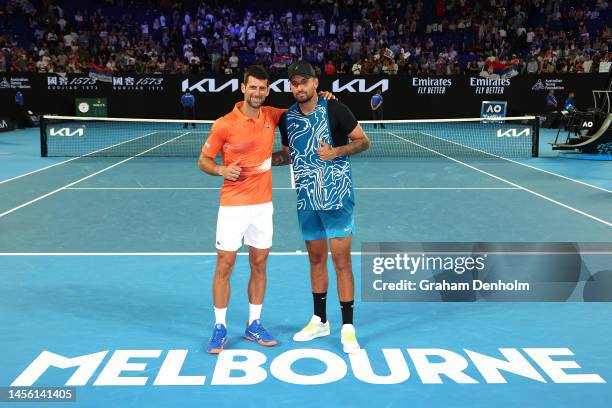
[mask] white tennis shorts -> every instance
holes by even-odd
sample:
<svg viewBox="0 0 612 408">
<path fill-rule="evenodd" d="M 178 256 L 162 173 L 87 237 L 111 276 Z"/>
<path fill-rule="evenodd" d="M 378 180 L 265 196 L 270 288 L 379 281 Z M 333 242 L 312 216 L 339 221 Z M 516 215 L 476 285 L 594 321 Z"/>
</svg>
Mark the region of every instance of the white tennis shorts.
<svg viewBox="0 0 612 408">
<path fill-rule="evenodd" d="M 273 225 L 273 204 L 271 202 L 262 204 L 238 206 L 220 206 L 218 214 L 216 237 L 216 248 L 225 251 L 236 251 L 242 246 L 244 238 L 244 244 L 259 249 L 266 249 L 272 247 Z"/>
</svg>

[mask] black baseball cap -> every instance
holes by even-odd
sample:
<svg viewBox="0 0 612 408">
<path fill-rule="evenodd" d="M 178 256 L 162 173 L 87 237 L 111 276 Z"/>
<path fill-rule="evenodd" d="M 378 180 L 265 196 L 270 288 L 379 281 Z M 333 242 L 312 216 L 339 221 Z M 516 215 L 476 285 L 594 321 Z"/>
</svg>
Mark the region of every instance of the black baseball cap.
<svg viewBox="0 0 612 408">
<path fill-rule="evenodd" d="M 306 61 L 301 60 L 291 64 L 288 69 L 288 76 L 289 80 L 293 75 L 300 75 L 304 77 L 316 77 L 316 74 L 312 66 Z"/>
</svg>

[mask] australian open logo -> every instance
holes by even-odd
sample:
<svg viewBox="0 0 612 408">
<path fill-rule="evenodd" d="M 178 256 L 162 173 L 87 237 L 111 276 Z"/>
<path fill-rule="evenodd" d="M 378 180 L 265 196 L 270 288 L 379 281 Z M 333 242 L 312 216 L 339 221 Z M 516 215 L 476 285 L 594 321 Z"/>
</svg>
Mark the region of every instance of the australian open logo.
<svg viewBox="0 0 612 408">
<path fill-rule="evenodd" d="M 412 80 L 411 85 L 416 88 L 418 94 L 436 95 L 441 95 L 446 93 L 448 89 L 452 86 L 452 78 L 421 78 L 413 77 Z"/>
<path fill-rule="evenodd" d="M 470 77 L 470 86 L 474 91 L 475 94 L 480 95 L 504 95 L 505 89 L 511 85 L 511 80 L 507 78 L 503 78 L 495 79 L 486 78 Z"/>
<path fill-rule="evenodd" d="M 11 87 L 9 81 L 8 81 L 5 76 L 0 82 L 0 88 L 9 88 Z"/>
</svg>

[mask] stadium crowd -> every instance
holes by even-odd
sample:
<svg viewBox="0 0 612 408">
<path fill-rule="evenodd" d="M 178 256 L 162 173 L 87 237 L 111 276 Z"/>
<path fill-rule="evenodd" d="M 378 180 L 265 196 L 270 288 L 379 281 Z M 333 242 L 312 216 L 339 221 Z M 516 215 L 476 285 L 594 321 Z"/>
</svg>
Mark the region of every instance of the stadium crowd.
<svg viewBox="0 0 612 408">
<path fill-rule="evenodd" d="M 254 3 L 237 0 L 218 1 L 108 0 L 101 1 L 7 0 L 0 8 L 0 26 L 5 27 L 0 34 L 0 72 L 105 72 L 182 74 L 215 73 L 232 74 L 253 63 L 260 63 L 274 71 L 283 71 L 294 59 L 308 59 L 320 74 L 381 74 L 444 75 L 465 73 L 493 78 L 520 74 L 580 72 L 606 72 L 610 69 L 612 29 L 610 14 L 606 0 L 573 1 L 569 0 L 415 0 L 305 0 L 293 2 L 289 10 L 285 2 L 263 1 Z"/>
</svg>

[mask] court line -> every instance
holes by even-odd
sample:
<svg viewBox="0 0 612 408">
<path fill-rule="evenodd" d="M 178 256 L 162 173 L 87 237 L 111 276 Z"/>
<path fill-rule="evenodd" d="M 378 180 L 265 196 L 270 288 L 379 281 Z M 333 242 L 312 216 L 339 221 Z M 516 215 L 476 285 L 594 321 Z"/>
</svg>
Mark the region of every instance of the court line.
<svg viewBox="0 0 612 408">
<path fill-rule="evenodd" d="M 82 178 L 57 189 L 31 200 L 18 206 L 4 212 L 0 214 L 0 218 L 11 213 L 36 202 L 41 200 L 54 194 L 95 176 L 113 168 L 130 160 L 137 157 L 173 141 L 190 133 L 188 132 L 173 138 L 135 155 L 127 158 L 123 160 Z"/>
<path fill-rule="evenodd" d="M 501 156 L 496 155 L 492 153 L 468 146 L 449 140 L 444 139 L 433 135 L 426 132 L 417 132 L 439 140 L 440 140 L 479 152 L 490 156 L 505 160 L 513 163 L 519 165 L 552 175 L 599 190 L 612 194 L 612 190 L 610 190 L 578 180 L 556 173 L 549 171 L 530 165 L 523 163 Z"/>
<path fill-rule="evenodd" d="M 1 184 L 17 179 L 48 169 L 53 167 L 73 161 L 108 149 L 133 141 L 138 140 L 147 136 L 149 136 L 159 132 L 160 131 L 154 131 L 138 137 L 103 148 L 97 150 L 86 154 L 53 164 L 30 172 L 20 175 L 4 180 L 0 181 L 0 185 Z"/>
<path fill-rule="evenodd" d="M 290 182 L 291 188 L 289 189 L 295 190 L 296 188 L 294 172 L 292 163 L 289 164 L 290 178 Z"/>
<path fill-rule="evenodd" d="M 505 179 L 461 161 L 434 150 L 415 142 L 401 137 L 389 131 L 389 134 L 407 142 L 413 144 L 431 152 L 441 156 L 479 172 L 518 188 L 555 204 L 601 223 L 610 227 L 612 227 L 612 223 L 604 220 L 582 211 L 553 199 L 547 196 Z"/>
<path fill-rule="evenodd" d="M 516 187 L 355 187 L 354 190 L 412 190 L 410 191 L 419 190 L 521 190 Z M 143 191 L 152 190 L 170 191 L 175 190 L 220 190 L 220 187 L 70 187 L 65 190 L 79 190 L 83 191 L 92 190 L 145 190 Z M 295 190 L 291 187 L 274 187 L 273 190 Z"/>
</svg>

